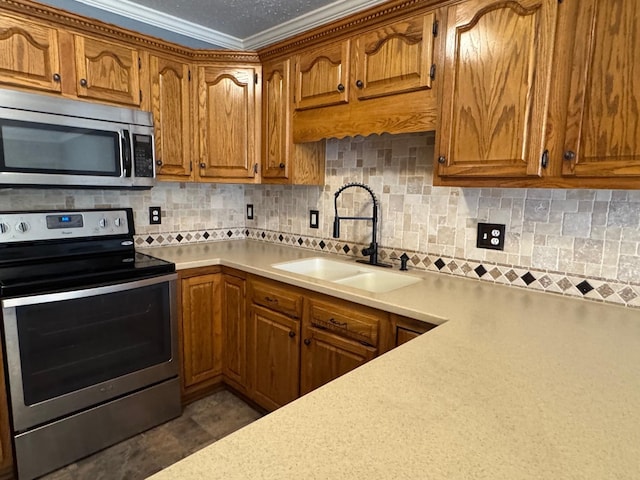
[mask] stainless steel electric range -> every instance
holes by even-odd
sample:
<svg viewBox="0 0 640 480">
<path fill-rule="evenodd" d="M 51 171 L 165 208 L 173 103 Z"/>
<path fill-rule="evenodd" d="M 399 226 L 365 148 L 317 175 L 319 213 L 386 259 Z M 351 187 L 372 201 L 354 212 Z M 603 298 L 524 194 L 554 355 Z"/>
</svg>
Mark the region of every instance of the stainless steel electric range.
<svg viewBox="0 0 640 480">
<path fill-rule="evenodd" d="M 2 312 L 3 345 L 8 379 L 11 417 L 18 473 L 21 480 L 34 478 L 177 416 L 181 413 L 177 355 L 176 282 L 175 264 L 135 252 L 133 211 L 126 209 L 0 212 L 0 296 Z"/>
</svg>

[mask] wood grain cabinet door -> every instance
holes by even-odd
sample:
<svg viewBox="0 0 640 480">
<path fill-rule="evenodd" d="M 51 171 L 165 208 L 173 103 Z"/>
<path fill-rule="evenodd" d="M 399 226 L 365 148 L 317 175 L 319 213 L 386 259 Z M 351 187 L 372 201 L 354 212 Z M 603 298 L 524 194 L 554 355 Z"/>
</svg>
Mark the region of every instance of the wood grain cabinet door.
<svg viewBox="0 0 640 480">
<path fill-rule="evenodd" d="M 139 77 L 140 61 L 138 51 L 127 46 L 93 38 L 76 35 L 74 39 L 76 59 L 77 91 L 78 97 L 137 106 L 141 103 L 140 81 Z"/>
<path fill-rule="evenodd" d="M 432 81 L 430 74 L 433 63 L 435 14 L 431 13 L 393 23 L 357 37 L 354 42 L 353 53 L 354 59 L 353 90 L 359 100 L 430 88 Z"/>
<path fill-rule="evenodd" d="M 57 29 L 3 14 L 0 18 L 0 83 L 54 92 L 61 92 L 60 60 Z"/>
<path fill-rule="evenodd" d="M 290 59 L 268 63 L 263 66 L 263 112 L 262 178 L 277 178 L 286 179 L 289 175 L 289 158 L 291 133 L 290 86 Z"/>
<path fill-rule="evenodd" d="M 177 61 L 155 56 L 150 56 L 151 84 L 151 107 L 153 115 L 157 166 L 156 170 L 159 179 L 186 181 L 193 179 L 192 170 L 192 118 L 191 114 L 192 94 L 191 70 L 190 65 Z"/>
<path fill-rule="evenodd" d="M 470 0 L 448 7 L 447 15 L 446 50 L 441 107 L 441 126 L 435 155 L 437 173 L 442 176 L 485 177 L 521 177 L 541 175 L 550 81 L 550 71 L 557 13 L 558 0 Z"/>
<path fill-rule="evenodd" d="M 297 55 L 295 62 L 295 109 L 300 110 L 347 103 L 349 96 L 349 79 L 350 41 L 346 40 L 306 51 Z"/>
<path fill-rule="evenodd" d="M 249 362 L 251 398 L 266 409 L 274 410 L 298 398 L 299 388 L 300 322 L 289 317 L 254 304 L 250 308 L 249 345 Z"/>
<path fill-rule="evenodd" d="M 640 176 L 640 47 L 640 3 L 636 0 L 582 0 L 578 12 L 574 44 L 564 153 L 563 174 L 577 177 Z"/>
<path fill-rule="evenodd" d="M 185 389 L 211 379 L 222 373 L 222 343 L 221 320 L 221 274 L 208 274 L 183 279 L 181 284 L 182 292 L 182 321 L 183 383 Z"/>
<path fill-rule="evenodd" d="M 198 103 L 199 121 L 200 163 L 197 169 L 199 180 L 216 179 L 252 179 L 256 176 L 259 156 L 260 122 L 257 89 L 258 67 L 243 67 L 208 66 L 199 68 L 199 94 Z"/>
<path fill-rule="evenodd" d="M 222 297 L 223 304 L 222 327 L 224 346 L 223 372 L 226 378 L 233 383 L 234 387 L 244 391 L 247 385 L 247 322 L 245 302 L 246 283 L 244 279 L 229 275 L 224 275 Z"/>
</svg>

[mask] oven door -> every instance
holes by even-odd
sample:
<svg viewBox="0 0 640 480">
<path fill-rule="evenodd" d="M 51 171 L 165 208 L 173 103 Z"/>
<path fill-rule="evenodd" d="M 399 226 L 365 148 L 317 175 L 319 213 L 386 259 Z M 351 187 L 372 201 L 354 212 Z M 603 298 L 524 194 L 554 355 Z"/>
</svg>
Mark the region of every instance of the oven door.
<svg viewBox="0 0 640 480">
<path fill-rule="evenodd" d="M 2 305 L 6 351 L 14 430 L 19 432 L 171 378 L 178 374 L 176 309 L 175 300 L 177 275 L 175 273 L 141 280 L 73 291 L 4 299 Z"/>
</svg>

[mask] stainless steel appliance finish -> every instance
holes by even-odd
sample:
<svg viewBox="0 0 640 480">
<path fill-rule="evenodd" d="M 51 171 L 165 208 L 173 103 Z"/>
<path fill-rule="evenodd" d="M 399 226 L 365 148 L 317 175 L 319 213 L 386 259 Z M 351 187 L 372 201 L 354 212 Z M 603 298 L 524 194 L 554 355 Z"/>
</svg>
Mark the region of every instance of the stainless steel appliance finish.
<svg viewBox="0 0 640 480">
<path fill-rule="evenodd" d="M 152 113 L 128 108 L 109 106 L 37 94 L 0 89 L 0 186 L 34 186 L 124 188 L 151 188 L 155 183 L 155 157 Z"/>
<path fill-rule="evenodd" d="M 107 446 L 179 415 L 181 411 L 177 356 L 176 272 L 173 264 L 135 252 L 133 245 L 133 214 L 131 209 L 40 212 L 0 212 L 0 296 L 15 448 L 19 478 L 34 478 Z"/>
</svg>

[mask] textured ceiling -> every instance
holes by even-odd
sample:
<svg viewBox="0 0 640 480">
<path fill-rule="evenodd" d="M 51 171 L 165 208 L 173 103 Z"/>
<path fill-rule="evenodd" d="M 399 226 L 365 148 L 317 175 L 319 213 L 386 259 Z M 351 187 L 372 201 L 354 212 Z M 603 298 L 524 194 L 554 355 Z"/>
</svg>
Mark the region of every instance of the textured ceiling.
<svg viewBox="0 0 640 480">
<path fill-rule="evenodd" d="M 268 29 L 335 2 L 334 0 L 189 0 L 132 0 L 132 3 L 139 4 L 212 29 L 239 38 L 245 38 Z"/>
<path fill-rule="evenodd" d="M 178 43 L 196 48 L 222 48 L 254 50 L 381 3 L 388 0 L 101 0 L 37 0 L 43 3 Z"/>
</svg>

